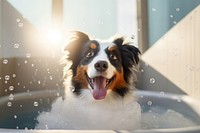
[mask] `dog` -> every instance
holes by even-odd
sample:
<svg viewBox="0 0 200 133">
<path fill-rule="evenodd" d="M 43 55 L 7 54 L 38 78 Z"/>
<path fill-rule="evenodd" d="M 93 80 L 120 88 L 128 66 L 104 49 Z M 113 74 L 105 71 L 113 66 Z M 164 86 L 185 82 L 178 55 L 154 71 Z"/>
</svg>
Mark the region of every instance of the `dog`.
<svg viewBox="0 0 200 133">
<path fill-rule="evenodd" d="M 113 41 L 109 42 L 104 41 L 104 42 L 97 40 L 90 40 L 88 36 L 84 33 L 80 32 L 75 32 L 70 40 L 72 40 L 65 46 L 64 50 L 68 52 L 67 59 L 72 61 L 71 69 L 73 74 L 72 81 L 73 86 L 74 86 L 72 90 L 74 94 L 78 96 L 82 94 L 82 92 L 86 89 L 90 90 L 91 94 L 95 100 L 100 100 L 105 99 L 106 95 L 111 95 L 108 93 L 113 93 L 121 98 L 126 97 L 130 90 L 134 88 L 136 80 L 137 80 L 136 75 L 136 67 L 139 62 L 139 56 L 140 52 L 139 49 L 131 45 L 124 43 L 124 37 L 119 38 L 115 38 Z M 69 75 L 64 75 L 67 76 Z"/>
<path fill-rule="evenodd" d="M 85 33 L 77 31 L 73 32 L 68 42 L 64 48 L 65 53 L 64 60 L 65 95 L 64 100 L 60 98 L 52 105 L 52 109 L 50 113 L 43 113 L 38 118 L 39 124 L 38 128 L 46 127 L 43 125 L 48 125 L 48 128 L 55 129 L 59 128 L 70 129 L 95 129 L 130 130 L 138 128 L 140 124 L 140 117 L 141 111 L 140 106 L 137 102 L 134 95 L 135 88 L 135 84 L 137 80 L 137 76 L 136 76 L 140 53 L 139 49 L 129 43 L 126 43 L 124 37 L 115 37 L 113 40 L 103 41 L 96 39 L 92 39 Z M 60 121 L 56 121 L 57 118 Z"/>
</svg>

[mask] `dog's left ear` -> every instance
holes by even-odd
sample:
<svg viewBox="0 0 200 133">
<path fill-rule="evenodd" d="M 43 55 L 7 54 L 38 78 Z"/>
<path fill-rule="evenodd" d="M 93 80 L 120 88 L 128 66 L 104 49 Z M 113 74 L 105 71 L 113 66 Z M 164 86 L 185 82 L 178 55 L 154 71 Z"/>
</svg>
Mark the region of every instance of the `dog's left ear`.
<svg viewBox="0 0 200 133">
<path fill-rule="evenodd" d="M 132 72 L 131 71 L 131 67 L 132 69 L 134 65 L 138 65 L 139 61 L 140 61 L 140 57 L 139 57 L 141 53 L 139 49 L 129 43 L 124 43 L 125 38 L 121 37 L 119 38 L 114 39 L 114 41 L 113 41 L 118 47 L 121 52 L 120 51 L 122 58 L 122 63 L 124 70 L 124 77 L 127 82 L 129 77 Z"/>
<path fill-rule="evenodd" d="M 139 49 L 129 43 L 124 43 L 124 38 L 122 37 L 118 38 L 113 40 L 115 41 L 113 41 L 119 48 L 122 54 L 122 58 L 125 59 L 124 61 L 128 62 L 129 65 L 128 66 L 136 65 L 138 64 L 140 59 L 139 56 L 141 53 Z"/>
</svg>

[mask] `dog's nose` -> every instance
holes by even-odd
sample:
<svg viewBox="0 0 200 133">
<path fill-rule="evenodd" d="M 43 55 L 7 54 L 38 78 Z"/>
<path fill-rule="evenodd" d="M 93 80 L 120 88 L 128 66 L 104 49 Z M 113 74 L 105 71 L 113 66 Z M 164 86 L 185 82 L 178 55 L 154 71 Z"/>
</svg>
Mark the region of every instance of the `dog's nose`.
<svg viewBox="0 0 200 133">
<path fill-rule="evenodd" d="M 106 71 L 108 67 L 108 63 L 105 61 L 98 61 L 97 64 L 96 62 L 94 66 L 95 68 L 98 72 L 102 72 Z"/>
</svg>

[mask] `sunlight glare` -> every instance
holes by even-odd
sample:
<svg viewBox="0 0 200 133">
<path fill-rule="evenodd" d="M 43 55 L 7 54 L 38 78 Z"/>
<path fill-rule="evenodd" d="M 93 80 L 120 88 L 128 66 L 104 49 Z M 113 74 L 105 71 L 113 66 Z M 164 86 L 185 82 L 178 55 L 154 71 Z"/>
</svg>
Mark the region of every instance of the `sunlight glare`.
<svg viewBox="0 0 200 133">
<path fill-rule="evenodd" d="M 62 36 L 61 31 L 53 29 L 51 30 L 49 30 L 46 35 L 46 38 L 48 41 L 49 42 L 52 44 L 56 44 L 60 43 L 60 42 L 62 38 Z"/>
</svg>

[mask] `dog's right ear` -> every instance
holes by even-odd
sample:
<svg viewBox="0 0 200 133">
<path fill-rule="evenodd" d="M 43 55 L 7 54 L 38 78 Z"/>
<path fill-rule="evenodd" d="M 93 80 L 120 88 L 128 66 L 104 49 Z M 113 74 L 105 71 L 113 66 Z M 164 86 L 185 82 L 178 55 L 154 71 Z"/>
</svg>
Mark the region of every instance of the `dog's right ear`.
<svg viewBox="0 0 200 133">
<path fill-rule="evenodd" d="M 72 65 L 71 68 L 73 72 L 73 76 L 77 75 L 76 74 L 76 69 L 79 64 L 81 57 L 81 53 L 83 52 L 81 52 L 85 44 L 90 40 L 88 35 L 82 32 L 78 31 L 75 31 L 70 35 L 69 40 L 64 48 L 64 51 L 67 52 L 68 52 L 67 59 L 72 61 Z"/>
<path fill-rule="evenodd" d="M 73 61 L 77 60 L 77 58 L 81 52 L 82 49 L 84 45 L 85 44 L 90 40 L 87 34 L 84 33 L 79 31 L 74 31 L 70 36 L 69 40 L 64 48 L 64 52 L 65 51 L 69 52 L 68 59 Z"/>
</svg>

